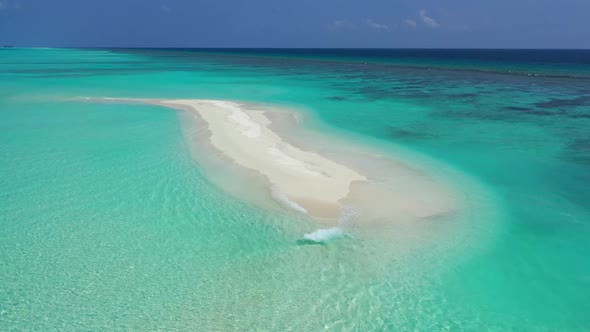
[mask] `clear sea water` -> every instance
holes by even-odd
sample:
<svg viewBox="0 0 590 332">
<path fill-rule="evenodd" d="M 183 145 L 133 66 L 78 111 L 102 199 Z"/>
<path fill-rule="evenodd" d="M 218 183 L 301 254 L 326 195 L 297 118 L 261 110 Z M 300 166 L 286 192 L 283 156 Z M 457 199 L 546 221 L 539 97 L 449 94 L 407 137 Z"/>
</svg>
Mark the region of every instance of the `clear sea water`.
<svg viewBox="0 0 590 332">
<path fill-rule="evenodd" d="M 488 50 L 184 50 L 0 49 L 0 330 L 75 331 L 139 330 L 366 331 L 590 331 L 590 51 Z M 285 212 L 263 210 L 224 192 L 206 177 L 186 142 L 177 112 L 155 106 L 83 103 L 66 100 L 78 96 L 225 99 L 285 106 L 304 114 L 306 128 L 370 146 L 389 156 L 411 159 L 458 187 L 467 209 L 453 218 L 420 223 L 413 227 L 391 225 L 387 230 L 359 230 L 321 245 L 302 245 L 301 236 L 319 228 L 313 221 Z"/>
</svg>

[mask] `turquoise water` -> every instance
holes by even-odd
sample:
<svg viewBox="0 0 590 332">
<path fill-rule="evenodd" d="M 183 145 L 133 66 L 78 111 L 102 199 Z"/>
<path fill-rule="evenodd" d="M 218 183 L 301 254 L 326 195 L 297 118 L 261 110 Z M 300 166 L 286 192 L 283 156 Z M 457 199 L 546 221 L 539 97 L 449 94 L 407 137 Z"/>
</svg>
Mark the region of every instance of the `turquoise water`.
<svg viewBox="0 0 590 332">
<path fill-rule="evenodd" d="M 0 330 L 339 330 L 457 330 L 580 331 L 590 329 L 587 309 L 590 305 L 590 193 L 590 81 L 581 74 L 590 72 L 587 53 L 576 56 L 529 54 L 530 62 L 517 59 L 482 59 L 466 53 L 454 60 L 435 53 L 396 58 L 396 54 L 347 53 L 247 52 L 241 51 L 0 49 Z M 153 106 L 82 103 L 66 100 L 78 96 L 225 99 L 280 105 L 304 114 L 305 128 L 367 145 L 395 158 L 407 159 L 455 186 L 464 203 L 461 211 L 452 217 L 409 225 L 392 224 L 375 229 L 352 229 L 349 236 L 318 245 L 300 245 L 301 236 L 320 227 L 314 221 L 285 212 L 263 210 L 224 192 L 208 180 L 183 135 L 183 121 L 173 110 Z"/>
</svg>

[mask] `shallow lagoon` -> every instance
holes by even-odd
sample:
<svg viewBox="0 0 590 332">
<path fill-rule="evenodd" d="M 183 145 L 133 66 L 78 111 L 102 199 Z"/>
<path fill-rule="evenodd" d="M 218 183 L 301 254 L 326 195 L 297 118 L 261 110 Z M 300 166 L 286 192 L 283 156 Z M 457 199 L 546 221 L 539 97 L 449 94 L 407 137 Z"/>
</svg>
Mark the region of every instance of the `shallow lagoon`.
<svg viewBox="0 0 590 332">
<path fill-rule="evenodd" d="M 586 63 L 529 65 L 513 61 L 497 67 L 470 59 L 467 71 L 441 66 L 434 53 L 427 67 L 363 59 L 368 56 L 343 54 L 342 59 L 293 56 L 183 51 L 29 50 L 0 50 L 0 196 L 0 280 L 0 327 L 19 329 L 232 329 L 437 330 L 451 329 L 534 330 L 582 330 L 588 328 L 590 269 L 587 265 L 590 197 L 585 188 L 590 179 L 588 80 L 561 74 L 588 71 Z M 176 112 L 154 106 L 71 103 L 62 99 L 76 96 L 227 99 L 280 105 L 302 113 L 306 130 L 324 132 L 371 146 L 387 155 L 414 158 L 424 166 L 445 165 L 450 171 L 438 174 L 463 189 L 472 209 L 453 220 L 389 227 L 387 231 L 351 230 L 351 236 L 334 238 L 323 245 L 303 245 L 298 239 L 319 229 L 317 224 L 296 214 L 266 210 L 227 194 L 209 180 L 192 155 Z M 506 73 L 505 67 L 523 66 L 525 75 Z M 527 70 L 539 75 L 539 67 L 552 75 L 527 76 Z"/>
</svg>

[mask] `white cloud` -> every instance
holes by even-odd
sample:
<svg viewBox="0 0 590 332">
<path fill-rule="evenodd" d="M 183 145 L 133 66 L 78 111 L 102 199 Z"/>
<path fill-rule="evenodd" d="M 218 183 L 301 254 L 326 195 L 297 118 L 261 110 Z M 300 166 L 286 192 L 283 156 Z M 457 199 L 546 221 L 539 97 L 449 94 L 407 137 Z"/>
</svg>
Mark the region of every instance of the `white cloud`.
<svg viewBox="0 0 590 332">
<path fill-rule="evenodd" d="M 419 13 L 422 20 L 426 25 L 432 28 L 436 28 L 440 27 L 440 24 L 433 18 L 427 15 L 425 10 L 423 8 Z"/>
<path fill-rule="evenodd" d="M 369 27 L 373 29 L 380 30 L 389 30 L 389 26 L 385 24 L 379 23 L 371 19 L 368 19 L 366 22 Z"/>
<path fill-rule="evenodd" d="M 328 25 L 328 29 L 333 31 L 342 30 L 351 30 L 356 28 L 355 24 L 347 20 L 343 19 L 344 20 L 336 20 L 329 24 Z"/>
<path fill-rule="evenodd" d="M 167 6 L 169 5 L 163 4 L 160 7 L 161 11 L 165 12 L 166 13 L 170 13 L 172 11 L 171 7 Z"/>
<path fill-rule="evenodd" d="M 415 21 L 411 19 L 405 19 L 403 22 L 403 26 L 407 28 L 413 29 L 416 28 L 417 24 L 416 21 Z"/>
</svg>

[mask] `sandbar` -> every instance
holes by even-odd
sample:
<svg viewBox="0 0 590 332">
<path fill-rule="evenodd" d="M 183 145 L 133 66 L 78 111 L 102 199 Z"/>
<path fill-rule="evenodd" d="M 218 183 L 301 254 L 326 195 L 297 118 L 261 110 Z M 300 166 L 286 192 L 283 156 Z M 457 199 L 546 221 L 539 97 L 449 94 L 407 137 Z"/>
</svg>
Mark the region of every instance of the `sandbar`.
<svg viewBox="0 0 590 332">
<path fill-rule="evenodd" d="M 366 216 L 374 215 L 374 219 L 389 219 L 407 216 L 422 218 L 449 212 L 454 208 L 454 203 L 447 192 L 420 178 L 404 177 L 413 180 L 407 183 L 413 183 L 411 190 L 403 190 L 389 187 L 377 182 L 364 170 L 355 168 L 350 165 L 337 162 L 311 149 L 305 149 L 290 143 L 271 127 L 272 121 L 263 111 L 238 102 L 222 100 L 187 99 L 164 100 L 159 99 L 103 98 L 83 98 L 90 101 L 152 104 L 195 113 L 207 126 L 209 133 L 209 143 L 229 160 L 239 166 L 262 175 L 268 182 L 268 196 L 291 210 L 324 220 L 339 220 L 344 207 L 357 207 L 364 210 Z"/>
</svg>

